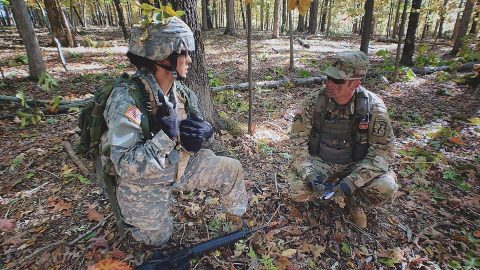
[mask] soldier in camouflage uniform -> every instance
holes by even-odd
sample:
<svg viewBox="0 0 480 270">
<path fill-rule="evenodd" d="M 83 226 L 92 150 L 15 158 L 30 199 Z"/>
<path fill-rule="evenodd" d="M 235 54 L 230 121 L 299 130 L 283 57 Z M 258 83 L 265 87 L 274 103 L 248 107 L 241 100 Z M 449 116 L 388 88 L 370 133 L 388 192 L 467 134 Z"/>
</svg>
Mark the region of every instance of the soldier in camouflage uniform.
<svg viewBox="0 0 480 270">
<path fill-rule="evenodd" d="M 188 53 L 195 50 L 193 33 L 187 25 L 177 17 L 173 17 L 164 22 L 150 25 L 145 30 L 139 27 L 132 30 L 127 56 L 138 69 L 130 83 L 121 83 L 114 88 L 107 102 L 104 115 L 109 130 L 102 139 L 103 164 L 111 162 L 117 181 L 116 194 L 123 221 L 130 226 L 134 239 L 150 245 L 160 245 L 168 241 L 172 234 L 173 224 L 170 208 L 173 190 L 214 189 L 220 192 L 222 205 L 227 213 L 234 217 L 239 217 L 245 213 L 248 201 L 243 176 L 243 170 L 239 161 L 231 158 L 216 156 L 211 150 L 201 149 L 202 143 L 212 138 L 213 130 L 210 124 L 202 119 L 196 95 L 178 80 L 185 77 L 191 60 Z M 142 112 L 142 108 L 138 107 L 130 92 L 133 87 L 142 87 L 148 97 L 145 106 L 148 110 L 148 115 Z M 145 136 L 144 121 L 149 121 L 149 132 Z"/>
<path fill-rule="evenodd" d="M 375 205 L 389 198 L 397 190 L 396 176 L 390 167 L 394 153 L 394 137 L 386 106 L 380 97 L 364 88 L 360 84 L 367 71 L 369 63 L 367 55 L 359 51 L 336 53 L 334 64 L 324 71 L 327 76 L 326 87 L 307 98 L 295 117 L 292 129 L 293 140 L 299 154 L 293 165 L 301 179 L 292 182 L 290 187 L 293 199 L 303 201 L 323 195 L 334 194 L 338 201 L 345 201 L 350 212 L 350 216 L 356 225 L 363 228 L 367 226 L 366 216 L 362 208 Z"/>
</svg>

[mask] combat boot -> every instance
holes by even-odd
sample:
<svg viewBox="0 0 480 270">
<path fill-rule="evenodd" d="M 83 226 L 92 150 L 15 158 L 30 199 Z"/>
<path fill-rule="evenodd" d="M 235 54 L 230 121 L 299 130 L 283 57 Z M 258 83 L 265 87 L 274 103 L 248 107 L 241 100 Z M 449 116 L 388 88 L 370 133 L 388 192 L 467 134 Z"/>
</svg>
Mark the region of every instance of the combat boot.
<svg viewBox="0 0 480 270">
<path fill-rule="evenodd" d="M 363 229 L 367 228 L 367 218 L 365 213 L 362 208 L 358 206 L 353 197 L 351 197 L 347 199 L 347 205 L 349 210 L 350 218 L 354 223 L 354 224 Z"/>
</svg>

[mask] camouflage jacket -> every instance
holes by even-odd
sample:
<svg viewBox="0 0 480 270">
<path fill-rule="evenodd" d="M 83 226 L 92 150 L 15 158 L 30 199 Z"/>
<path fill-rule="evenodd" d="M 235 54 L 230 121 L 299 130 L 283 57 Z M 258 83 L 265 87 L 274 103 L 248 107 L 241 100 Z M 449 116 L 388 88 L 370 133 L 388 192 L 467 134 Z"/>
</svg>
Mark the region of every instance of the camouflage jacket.
<svg viewBox="0 0 480 270">
<path fill-rule="evenodd" d="M 348 164 L 343 168 L 349 168 L 350 172 L 343 178 L 343 180 L 354 184 L 357 188 L 362 186 L 379 176 L 389 171 L 389 167 L 394 156 L 394 135 L 386 106 L 380 97 L 364 88 L 369 98 L 371 116 L 368 131 L 368 138 L 369 146 L 367 154 L 363 159 L 352 164 Z M 292 128 L 292 139 L 295 150 L 299 155 L 295 161 L 294 167 L 303 178 L 312 170 L 313 166 L 310 161 L 312 157 L 309 154 L 307 145 L 312 124 L 313 109 L 319 95 L 325 95 L 325 89 L 323 88 L 309 95 L 303 102 L 301 108 L 297 109 Z M 326 110 L 340 118 L 347 118 L 355 112 L 354 99 L 344 106 L 337 105 L 333 100 L 329 100 Z"/>
<path fill-rule="evenodd" d="M 143 185 L 156 184 L 168 184 L 174 181 L 180 152 L 176 149 L 176 143 L 161 130 L 152 135 L 151 139 L 145 140 L 141 125 L 141 109 L 136 107 L 135 102 L 130 93 L 129 89 L 136 86 L 134 82 L 120 84 L 114 88 L 107 102 L 104 114 L 108 129 L 102 140 L 102 153 L 109 157 L 120 180 Z M 176 103 L 176 108 L 179 121 L 185 119 L 188 114 L 195 113 L 201 117 L 197 98 L 191 90 L 179 82 L 174 82 L 169 94 L 174 96 Z M 136 73 L 147 89 L 151 89 L 157 101 L 160 88 L 153 75 L 149 72 L 139 71 Z"/>
</svg>

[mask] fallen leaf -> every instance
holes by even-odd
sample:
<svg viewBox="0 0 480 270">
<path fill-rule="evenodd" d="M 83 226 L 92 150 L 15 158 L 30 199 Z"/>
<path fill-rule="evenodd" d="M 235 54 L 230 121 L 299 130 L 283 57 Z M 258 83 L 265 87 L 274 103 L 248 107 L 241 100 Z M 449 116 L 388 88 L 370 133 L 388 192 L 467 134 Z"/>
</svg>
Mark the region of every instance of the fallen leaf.
<svg viewBox="0 0 480 270">
<path fill-rule="evenodd" d="M 288 259 L 288 258 L 284 256 L 280 256 L 279 259 L 279 263 L 278 268 L 279 270 L 283 270 L 290 269 L 290 266 L 292 266 L 292 264 Z"/>
<path fill-rule="evenodd" d="M 6 232 L 11 231 L 15 228 L 16 220 L 14 219 L 0 219 L 0 230 Z"/>
<path fill-rule="evenodd" d="M 94 246 L 96 247 L 107 248 L 108 250 L 109 246 L 108 241 L 106 240 L 104 236 L 99 236 L 101 237 L 93 238 L 90 240 L 93 241 Z"/>
<path fill-rule="evenodd" d="M 95 210 L 96 209 L 89 208 L 87 210 L 87 219 L 91 221 L 95 221 L 99 222 L 103 220 L 104 216 Z"/>
<path fill-rule="evenodd" d="M 114 247 L 113 246 L 113 251 L 112 249 L 111 254 L 112 258 L 119 259 L 121 260 L 125 258 L 126 256 L 125 252 L 122 251 Z"/>
<path fill-rule="evenodd" d="M 286 257 L 289 258 L 293 257 L 297 252 L 297 250 L 295 249 L 288 249 L 284 251 L 283 251 L 281 255 Z"/>
<path fill-rule="evenodd" d="M 132 269 L 129 265 L 124 262 L 111 259 L 104 259 L 93 265 L 88 267 L 88 270 L 106 270 L 104 269 L 113 270 L 132 270 Z"/>
<path fill-rule="evenodd" d="M 65 202 L 62 200 L 58 201 L 60 202 L 54 202 L 49 203 L 49 207 L 53 207 L 52 212 L 60 212 L 64 210 L 70 210 L 73 204 Z"/>
<path fill-rule="evenodd" d="M 474 237 L 479 238 L 480 238 L 480 230 L 478 230 L 474 232 L 473 235 Z"/>
<path fill-rule="evenodd" d="M 312 254 L 314 258 L 315 261 L 319 256 L 320 258 L 321 254 L 325 252 L 326 248 L 325 246 L 317 245 L 316 245 L 311 248 Z"/>
</svg>

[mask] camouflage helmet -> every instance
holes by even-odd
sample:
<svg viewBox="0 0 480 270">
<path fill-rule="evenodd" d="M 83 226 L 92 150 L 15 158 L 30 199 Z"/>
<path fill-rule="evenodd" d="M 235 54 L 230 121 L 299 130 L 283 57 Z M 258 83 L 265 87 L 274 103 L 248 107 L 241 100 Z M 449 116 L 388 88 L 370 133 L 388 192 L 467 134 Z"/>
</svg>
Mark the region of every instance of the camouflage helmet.
<svg viewBox="0 0 480 270">
<path fill-rule="evenodd" d="M 182 51 L 195 51 L 195 44 L 193 34 L 189 26 L 178 17 L 171 17 L 164 23 L 151 24 L 147 28 L 139 27 L 132 27 L 131 32 L 128 51 L 136 55 L 147 58 L 151 60 L 158 61 L 166 59 L 171 53 L 175 52 L 179 53 Z"/>
<path fill-rule="evenodd" d="M 335 79 L 354 80 L 359 79 L 363 79 L 368 69 L 369 65 L 369 61 L 368 57 L 364 52 L 360 51 L 348 51 L 346 52 L 340 52 L 335 55 L 333 64 L 324 71 L 324 74 L 331 77 Z"/>
</svg>

